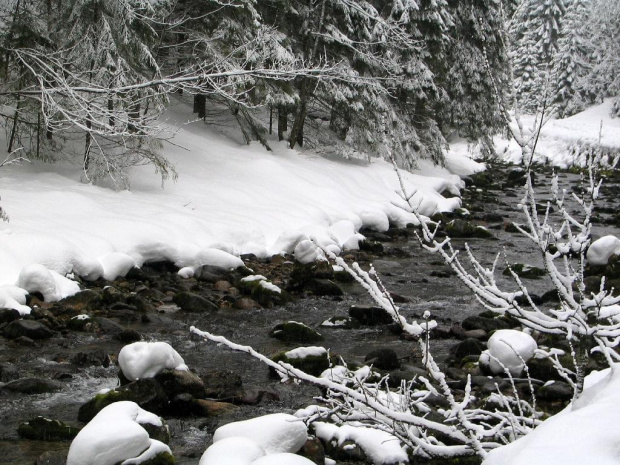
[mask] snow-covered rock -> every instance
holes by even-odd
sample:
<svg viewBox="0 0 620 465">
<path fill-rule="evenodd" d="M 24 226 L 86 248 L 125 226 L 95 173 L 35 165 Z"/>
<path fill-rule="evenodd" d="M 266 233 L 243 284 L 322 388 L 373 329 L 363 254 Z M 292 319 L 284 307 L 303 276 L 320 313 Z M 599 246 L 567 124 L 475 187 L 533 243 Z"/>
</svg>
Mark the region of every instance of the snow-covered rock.
<svg viewBox="0 0 620 465">
<path fill-rule="evenodd" d="M 312 263 L 318 260 L 325 260 L 325 253 L 312 241 L 307 239 L 301 241 L 295 246 L 293 254 L 296 260 L 302 264 L 307 264 Z"/>
<path fill-rule="evenodd" d="M 122 401 L 111 404 L 103 409 L 80 431 L 71 444 L 67 460 L 67 465 L 114 465 L 120 463 L 127 465 L 139 464 L 160 453 L 166 452 L 171 453 L 169 447 L 157 440 L 150 439 L 148 433 L 140 424 L 149 423 L 158 426 L 162 426 L 161 418 L 139 407 L 135 402 Z"/>
<path fill-rule="evenodd" d="M 527 333 L 520 331 L 507 329 L 495 331 L 489 339 L 487 344 L 488 349 L 483 352 L 480 357 L 480 363 L 489 367 L 492 372 L 497 374 L 501 374 L 505 373 L 504 366 L 509 370 L 512 376 L 520 376 L 524 368 L 524 363 L 532 358 L 537 347 L 535 340 Z"/>
<path fill-rule="evenodd" d="M 586 257 L 589 264 L 594 265 L 606 265 L 612 256 L 620 254 L 620 239 L 612 235 L 608 235 L 598 239 L 591 244 L 587 252 Z"/>
<path fill-rule="evenodd" d="M 26 303 L 26 295 L 29 293 L 23 288 L 11 285 L 0 286 L 0 308 L 16 309 L 21 315 L 30 314 L 31 308 L 25 305 Z"/>
<path fill-rule="evenodd" d="M 133 268 L 137 266 L 135 259 L 128 255 L 120 252 L 114 252 L 103 255 L 99 260 L 103 268 L 103 275 L 104 279 L 112 281 L 118 277 L 123 277 Z"/>
<path fill-rule="evenodd" d="M 289 453 L 278 453 L 276 454 L 268 455 L 260 458 L 252 462 L 251 465 L 314 465 L 314 462 L 313 462 L 307 458 L 297 455 Z"/>
<path fill-rule="evenodd" d="M 118 360 L 119 365 L 123 373 L 127 379 L 132 381 L 144 378 L 151 378 L 155 376 L 164 369 L 188 370 L 182 357 L 168 344 L 164 342 L 146 342 L 140 341 L 124 346 L 119 353 Z"/>
<path fill-rule="evenodd" d="M 279 453 L 295 453 L 304 445 L 307 439 L 307 427 L 301 420 L 292 415 L 281 413 L 276 413 L 242 421 L 227 424 L 217 429 L 214 434 L 212 442 L 216 443 L 227 438 L 236 437 L 242 437 L 250 439 L 254 441 L 262 447 L 267 455 Z"/>
<path fill-rule="evenodd" d="M 227 437 L 211 445 L 203 454 L 198 465 L 248 465 L 265 455 L 264 449 L 255 441 L 246 437 Z"/>
<path fill-rule="evenodd" d="M 23 267 L 18 277 L 17 286 L 24 289 L 30 293 L 39 292 L 43 295 L 45 301 L 49 302 L 56 301 L 75 294 L 81 290 L 78 283 L 67 278 L 52 270 L 40 264 L 33 264 Z"/>
</svg>

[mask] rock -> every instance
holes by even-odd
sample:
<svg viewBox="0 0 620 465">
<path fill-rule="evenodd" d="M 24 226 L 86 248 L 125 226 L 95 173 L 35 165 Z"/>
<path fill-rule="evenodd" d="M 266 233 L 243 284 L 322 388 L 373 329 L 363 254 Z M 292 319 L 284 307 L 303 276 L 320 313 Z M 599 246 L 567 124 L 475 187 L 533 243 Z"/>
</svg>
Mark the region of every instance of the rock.
<svg viewBox="0 0 620 465">
<path fill-rule="evenodd" d="M 216 282 L 213 284 L 213 290 L 217 291 L 222 292 L 228 291 L 232 286 L 232 284 L 228 281 L 225 280 L 221 280 Z"/>
<path fill-rule="evenodd" d="M 145 378 L 127 384 L 105 393 L 98 394 L 92 399 L 80 407 L 78 413 L 78 420 L 84 422 L 88 422 L 104 408 L 112 403 L 120 401 L 132 401 L 138 404 L 141 408 L 154 413 L 164 412 L 168 406 L 169 400 L 161 386 L 155 379 Z"/>
<path fill-rule="evenodd" d="M 322 443 L 317 437 L 311 436 L 302 447 L 298 454 L 309 459 L 314 463 L 318 465 L 325 465 L 325 450 Z"/>
<path fill-rule="evenodd" d="M 202 379 L 190 371 L 185 371 L 166 369 L 156 375 L 154 379 L 159 382 L 165 393 L 170 398 L 172 398 L 178 394 L 185 393 L 189 394 L 195 398 L 204 398 L 206 395 L 205 387 Z"/>
<path fill-rule="evenodd" d="M 332 265 L 325 260 L 319 260 L 314 262 L 303 264 L 296 261 L 291 272 L 289 281 L 288 290 L 295 291 L 302 291 L 310 281 L 318 279 L 325 279 L 329 280 L 334 278 L 334 271 Z"/>
<path fill-rule="evenodd" d="M 176 305 L 180 307 L 181 310 L 194 313 L 209 311 L 216 311 L 220 309 L 215 303 L 199 295 L 189 292 L 179 292 L 174 296 L 173 300 Z"/>
<path fill-rule="evenodd" d="M 91 326 L 91 330 L 95 330 L 107 334 L 115 335 L 123 332 L 125 329 L 122 325 L 108 318 L 102 317 L 93 318 L 94 322 L 94 326 Z"/>
<path fill-rule="evenodd" d="M 46 339 L 54 336 L 54 332 L 50 330 L 47 326 L 37 321 L 31 320 L 15 320 L 10 323 L 4 328 L 3 333 L 4 336 L 9 339 L 15 339 L 19 337 L 24 336 L 34 340 Z"/>
<path fill-rule="evenodd" d="M 3 385 L 2 389 L 10 391 L 29 395 L 55 392 L 60 391 L 64 385 L 56 381 L 38 378 L 20 378 L 9 382 Z"/>
<path fill-rule="evenodd" d="M 371 306 L 367 307 L 363 306 L 351 306 L 349 310 L 349 315 L 363 325 L 370 326 L 385 325 L 393 323 L 394 321 L 391 315 L 387 311 L 380 307 Z"/>
<path fill-rule="evenodd" d="M 70 330 L 77 331 L 87 331 L 87 325 L 93 321 L 89 316 L 84 314 L 80 314 L 73 317 L 66 322 L 66 328 Z"/>
<path fill-rule="evenodd" d="M 78 312 L 95 310 L 101 306 L 101 295 L 97 292 L 93 290 L 83 290 L 71 296 L 67 297 L 56 302 L 56 306 L 69 308 Z"/>
<path fill-rule="evenodd" d="M 574 393 L 572 387 L 567 383 L 560 381 L 553 381 L 546 384 L 539 388 L 537 392 L 537 398 L 550 402 L 562 401 L 560 402 L 570 401 L 572 398 Z"/>
<path fill-rule="evenodd" d="M 328 279 L 311 279 L 305 283 L 304 290 L 314 295 L 319 296 L 340 296 L 344 294 L 341 288 L 337 284 L 332 281 Z"/>
<path fill-rule="evenodd" d="M 16 366 L 12 365 L 8 363 L 0 363 L 0 382 L 6 382 L 20 378 L 19 377 L 19 372 Z"/>
<path fill-rule="evenodd" d="M 61 421 L 47 418 L 42 416 L 38 416 L 30 420 L 20 424 L 18 428 L 18 433 L 20 437 L 36 440 L 53 441 L 72 440 L 81 429 L 68 425 Z"/>
<path fill-rule="evenodd" d="M 253 309 L 260 308 L 260 306 L 257 302 L 250 298 L 244 297 L 240 297 L 240 298 L 234 300 L 234 306 L 236 309 L 243 310 L 249 310 Z"/>
<path fill-rule="evenodd" d="M 135 342 L 142 341 L 142 335 L 135 330 L 131 329 L 125 329 L 120 332 L 114 335 L 114 338 L 125 344 L 129 344 Z"/>
<path fill-rule="evenodd" d="M 531 358 L 527 363 L 528 371 L 531 378 L 544 381 L 549 381 L 553 380 L 558 381 L 563 381 L 563 378 L 559 375 L 558 371 L 554 367 L 550 360 L 546 358 Z"/>
<path fill-rule="evenodd" d="M 484 344 L 478 340 L 473 338 L 469 338 L 460 342 L 453 346 L 450 350 L 450 359 L 454 361 L 458 366 L 464 358 L 471 355 L 479 356 L 485 348 Z"/>
<path fill-rule="evenodd" d="M 506 319 L 502 317 L 496 318 L 486 318 L 479 316 L 469 316 L 462 321 L 461 326 L 466 330 L 473 330 L 482 329 L 488 333 L 500 329 L 509 329 L 511 326 Z"/>
<path fill-rule="evenodd" d="M 480 340 L 484 340 L 488 339 L 488 335 L 486 331 L 482 329 L 473 329 L 475 330 L 471 330 L 465 331 L 464 336 L 466 338 L 471 338 Z"/>
<path fill-rule="evenodd" d="M 348 317 L 341 317 L 335 316 L 326 320 L 321 323 L 321 327 L 329 328 L 342 329 L 358 329 L 361 325 L 359 321 L 355 319 Z"/>
<path fill-rule="evenodd" d="M 519 305 L 524 306 L 530 306 L 530 303 L 528 299 L 525 295 L 520 295 L 515 298 L 515 300 Z M 541 305 L 545 302 L 544 301 L 542 297 L 535 294 L 529 293 L 529 297 L 534 304 L 535 305 Z M 557 293 L 556 291 L 556 295 L 557 297 Z"/>
<path fill-rule="evenodd" d="M 538 279 L 546 274 L 545 270 L 537 267 L 525 264 L 515 263 L 510 268 L 506 267 L 502 274 L 509 276 L 511 275 L 510 269 L 518 275 L 519 277 L 527 279 Z"/>
<path fill-rule="evenodd" d="M 302 323 L 291 321 L 279 324 L 274 327 L 268 335 L 284 342 L 290 342 L 309 343 L 321 341 L 323 338 L 321 334 Z"/>
<path fill-rule="evenodd" d="M 21 314 L 16 310 L 14 309 L 0 308 L 0 324 L 7 323 L 17 320 L 21 318 Z"/>
<path fill-rule="evenodd" d="M 475 225 L 468 221 L 460 219 L 456 219 L 449 222 L 446 226 L 445 230 L 446 234 L 452 237 L 459 238 L 491 238 L 494 236 L 490 231 L 483 227 Z"/>
<path fill-rule="evenodd" d="M 35 341 L 25 336 L 21 336 L 13 340 L 16 343 L 22 346 L 31 347 L 37 346 L 36 345 Z"/>
<path fill-rule="evenodd" d="M 111 362 L 109 355 L 102 349 L 96 349 L 89 352 L 80 352 L 74 355 L 74 356 L 71 360 L 72 363 L 80 367 L 101 366 L 105 367 L 109 367 Z"/>
<path fill-rule="evenodd" d="M 283 362 L 289 364 L 298 369 L 306 373 L 317 377 L 330 366 L 330 360 L 327 351 L 322 348 L 299 348 L 291 351 L 283 352 L 275 355 L 272 359 L 275 362 Z M 310 353 L 306 354 L 303 353 L 304 349 L 308 349 Z"/>
<path fill-rule="evenodd" d="M 122 291 L 117 288 L 113 286 L 106 286 L 103 290 L 101 297 L 101 304 L 105 306 L 110 306 L 117 303 L 126 303 L 125 295 Z"/>
<path fill-rule="evenodd" d="M 192 403 L 192 410 L 199 416 L 208 417 L 222 415 L 229 413 L 237 409 L 238 407 L 231 403 L 210 400 L 204 399 L 194 399 Z"/>
<path fill-rule="evenodd" d="M 387 348 L 381 348 L 372 351 L 366 355 L 365 360 L 366 364 L 372 364 L 376 368 L 384 370 L 395 370 L 400 368 L 400 362 L 396 353 L 393 349 Z"/>
<path fill-rule="evenodd" d="M 380 242 L 367 240 L 359 241 L 359 250 L 373 254 L 382 254 L 384 251 L 384 247 Z M 387 237 L 387 241 L 391 241 L 391 238 Z"/>
<path fill-rule="evenodd" d="M 244 397 L 245 393 L 243 387 L 242 378 L 235 372 L 231 370 L 215 370 L 201 375 L 205 391 L 205 397 L 223 401 L 233 402 Z"/>
<path fill-rule="evenodd" d="M 169 444 L 171 439 L 171 435 L 170 430 L 167 424 L 162 420 L 161 427 L 148 422 L 140 423 L 140 426 L 146 430 L 150 438 L 157 440 L 165 444 Z"/>
<path fill-rule="evenodd" d="M 53 451 L 47 451 L 45 452 L 35 460 L 34 465 L 66 465 L 67 460 L 68 450 L 57 450 Z"/>
</svg>

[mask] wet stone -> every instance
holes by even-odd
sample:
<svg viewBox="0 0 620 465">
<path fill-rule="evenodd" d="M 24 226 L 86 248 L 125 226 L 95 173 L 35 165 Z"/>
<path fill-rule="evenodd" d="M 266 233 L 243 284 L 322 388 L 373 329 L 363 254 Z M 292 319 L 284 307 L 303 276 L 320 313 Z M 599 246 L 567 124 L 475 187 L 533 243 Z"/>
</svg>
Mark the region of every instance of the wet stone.
<svg viewBox="0 0 620 465">
<path fill-rule="evenodd" d="M 32 320 L 15 320 L 7 325 L 4 329 L 3 334 L 7 339 L 15 339 L 24 336 L 34 340 L 45 339 L 53 337 L 55 333 L 47 327 L 47 326 L 40 322 Z"/>
<path fill-rule="evenodd" d="M 66 424 L 60 420 L 50 419 L 42 416 L 38 416 L 28 421 L 20 424 L 18 428 L 18 434 L 22 437 L 29 439 L 47 441 L 72 440 L 78 433 L 80 429 Z"/>
<path fill-rule="evenodd" d="M 393 323 L 394 320 L 390 314 L 382 308 L 373 306 L 368 307 L 364 306 L 351 306 L 349 310 L 349 315 L 358 321 L 363 325 L 370 326 L 385 325 Z"/>
<path fill-rule="evenodd" d="M 216 311 L 220 309 L 215 303 L 197 294 L 189 292 L 181 292 L 174 295 L 173 302 L 184 311 L 194 313 L 198 313 L 208 311 Z"/>
<path fill-rule="evenodd" d="M 400 366 L 400 362 L 396 353 L 393 349 L 387 348 L 381 348 L 372 351 L 366 355 L 365 360 L 366 364 L 371 364 L 375 367 L 379 369 L 386 370 L 397 370 Z"/>
<path fill-rule="evenodd" d="M 56 381 L 38 378 L 21 378 L 9 382 L 2 386 L 2 389 L 13 392 L 25 394 L 29 395 L 55 392 L 60 391 L 64 385 Z"/>
</svg>

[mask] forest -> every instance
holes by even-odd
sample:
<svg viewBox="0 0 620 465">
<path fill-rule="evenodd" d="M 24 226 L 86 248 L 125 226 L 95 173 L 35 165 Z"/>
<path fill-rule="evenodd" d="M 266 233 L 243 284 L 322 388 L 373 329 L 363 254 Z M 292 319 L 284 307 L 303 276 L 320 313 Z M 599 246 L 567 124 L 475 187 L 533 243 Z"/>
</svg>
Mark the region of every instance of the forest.
<svg viewBox="0 0 620 465">
<path fill-rule="evenodd" d="M 328 0 L 161 0 L 6 0 L 0 9 L 0 96 L 2 100 L 1 123 L 7 135 L 9 155 L 54 162 L 61 155 L 81 164 L 88 182 L 112 182 L 118 188 L 128 188 L 127 169 L 135 164 L 152 163 L 163 178 L 174 177 L 175 171 L 161 151 L 161 140 L 167 137 L 157 121 L 173 94 L 193 94 L 196 117 L 205 118 L 225 112 L 232 112 L 246 141 L 259 140 L 269 149 L 265 134 L 275 132 L 293 148 L 298 144 L 321 150 L 326 147 L 340 156 L 395 158 L 401 167 L 412 168 L 421 157 L 441 164 L 447 140 L 456 136 L 481 143 L 485 151 L 493 153 L 492 135 L 506 131 L 511 112 L 568 116 L 619 92 L 618 4 L 612 0 L 493 1 L 489 0 L 401 0 L 379 1 Z"/>
</svg>

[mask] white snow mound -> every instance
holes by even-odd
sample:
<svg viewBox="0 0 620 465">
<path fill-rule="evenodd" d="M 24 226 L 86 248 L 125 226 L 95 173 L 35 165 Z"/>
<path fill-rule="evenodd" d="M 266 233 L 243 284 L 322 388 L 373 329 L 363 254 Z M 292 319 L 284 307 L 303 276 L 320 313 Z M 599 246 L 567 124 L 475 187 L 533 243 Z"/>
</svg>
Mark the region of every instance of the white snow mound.
<svg viewBox="0 0 620 465">
<path fill-rule="evenodd" d="M 116 279 L 118 277 L 124 277 L 133 268 L 137 266 L 135 259 L 128 255 L 121 252 L 111 252 L 113 253 L 106 254 L 99 258 L 99 260 L 103 268 L 103 275 L 104 279 L 111 281 Z"/>
<path fill-rule="evenodd" d="M 228 437 L 212 444 L 203 454 L 198 465 L 249 465 L 266 454 L 263 448 L 253 440 L 245 437 Z"/>
<path fill-rule="evenodd" d="M 314 462 L 304 457 L 290 453 L 278 453 L 276 454 L 268 455 L 260 458 L 252 462 L 251 465 L 314 465 Z"/>
<path fill-rule="evenodd" d="M 488 349 L 483 352 L 480 357 L 480 363 L 488 366 L 494 374 L 501 374 L 505 373 L 504 366 L 508 369 L 512 376 L 520 376 L 524 368 L 524 363 L 532 358 L 537 347 L 535 340 L 528 334 L 524 332 L 516 330 L 507 329 L 495 331 L 489 339 L 487 344 Z"/>
<path fill-rule="evenodd" d="M 185 364 L 183 359 L 168 343 L 162 342 L 146 342 L 140 341 L 124 346 L 119 353 L 118 358 L 119 365 L 123 373 L 128 380 L 133 381 L 144 378 L 151 378 L 155 376 L 164 369 L 171 369 L 187 371 L 188 367 Z"/>
<path fill-rule="evenodd" d="M 608 235 L 598 239 L 591 244 L 587 252 L 586 257 L 590 265 L 606 265 L 612 256 L 620 254 L 620 239 L 612 235 Z"/>
<path fill-rule="evenodd" d="M 55 271 L 51 270 L 40 264 L 32 264 L 23 267 L 18 277 L 17 286 L 31 293 L 35 292 L 39 292 L 43 295 L 45 302 L 53 302 L 75 294 L 80 291 L 80 287 L 76 282 L 64 277 Z"/>
<path fill-rule="evenodd" d="M 306 425 L 299 419 L 292 415 L 281 413 L 276 413 L 242 421 L 227 424 L 217 429 L 214 434 L 213 439 L 214 443 L 230 437 L 244 437 L 253 440 L 262 447 L 267 455 L 279 453 L 296 453 L 305 443 L 308 437 Z"/>
<path fill-rule="evenodd" d="M 141 463 L 160 452 L 170 452 L 169 448 L 161 442 L 150 439 L 148 433 L 140 424 L 149 423 L 158 426 L 162 425 L 161 419 L 157 416 L 140 408 L 135 402 L 122 401 L 111 404 L 103 409 L 80 431 L 71 444 L 67 460 L 67 465 L 114 465 L 121 462 L 125 465 Z"/>
</svg>

